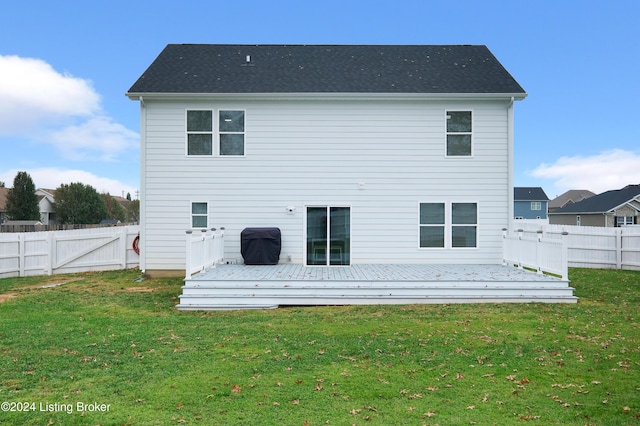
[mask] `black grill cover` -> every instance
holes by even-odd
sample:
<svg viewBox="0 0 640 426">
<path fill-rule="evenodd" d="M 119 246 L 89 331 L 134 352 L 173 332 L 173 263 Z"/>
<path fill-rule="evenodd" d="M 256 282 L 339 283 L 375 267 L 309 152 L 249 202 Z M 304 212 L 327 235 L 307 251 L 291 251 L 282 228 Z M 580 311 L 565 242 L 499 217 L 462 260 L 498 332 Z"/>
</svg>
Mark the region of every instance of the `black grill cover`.
<svg viewBox="0 0 640 426">
<path fill-rule="evenodd" d="M 274 227 L 272 228 L 245 228 L 241 233 L 241 253 L 244 259 L 244 263 L 248 265 L 273 265 L 278 264 L 281 251 L 281 233 L 279 228 Z"/>
</svg>

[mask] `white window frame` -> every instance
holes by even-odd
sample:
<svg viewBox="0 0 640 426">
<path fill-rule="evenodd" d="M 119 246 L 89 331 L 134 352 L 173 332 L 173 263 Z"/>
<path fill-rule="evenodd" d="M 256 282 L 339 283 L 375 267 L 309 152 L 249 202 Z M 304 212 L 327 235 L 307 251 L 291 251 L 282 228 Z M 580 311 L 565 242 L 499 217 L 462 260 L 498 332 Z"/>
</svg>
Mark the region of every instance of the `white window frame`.
<svg viewBox="0 0 640 426">
<path fill-rule="evenodd" d="M 209 158 L 215 156 L 215 139 L 216 141 L 215 130 L 216 123 L 215 116 L 215 110 L 204 108 L 186 108 L 184 116 L 185 142 L 185 156 L 192 158 Z M 211 112 L 212 116 L 212 127 L 210 131 L 188 131 L 188 118 L 189 112 L 193 111 L 204 111 Z M 189 134 L 207 134 L 211 135 L 211 154 L 189 154 Z"/>
<path fill-rule="evenodd" d="M 474 141 L 475 117 L 474 110 L 470 109 L 446 109 L 444 115 L 445 120 L 444 123 L 445 138 L 444 139 L 444 149 L 445 157 L 452 159 L 454 158 L 459 159 L 463 159 L 472 158 L 474 155 Z M 449 132 L 447 129 L 447 121 L 449 118 L 451 112 L 466 112 L 470 113 L 471 117 L 471 132 Z M 449 155 L 448 150 L 448 135 L 470 135 L 470 153 L 467 155 Z"/>
<path fill-rule="evenodd" d="M 530 206 L 531 211 L 537 211 L 542 210 L 542 203 L 539 201 L 532 201 L 531 204 L 531 208 Z"/>
<path fill-rule="evenodd" d="M 634 224 L 634 220 L 633 216 L 615 216 L 614 222 L 614 226 L 617 227 L 625 226 Z"/>
<path fill-rule="evenodd" d="M 219 108 L 216 115 L 217 119 L 214 125 L 216 129 L 216 155 L 220 157 L 229 158 L 237 158 L 246 156 L 246 147 L 247 149 L 246 140 L 247 114 L 245 109 L 231 108 Z M 227 111 L 242 112 L 243 116 L 243 120 L 244 124 L 242 132 L 221 131 L 220 128 L 221 121 L 220 119 L 220 115 L 223 111 Z M 221 135 L 235 135 L 243 135 L 243 154 L 221 154 Z"/>
<path fill-rule="evenodd" d="M 418 202 L 418 246 L 419 250 L 475 250 L 479 248 L 479 233 L 480 203 L 477 201 L 451 200 L 447 201 L 437 200 L 428 200 Z M 420 208 L 422 204 L 444 204 L 444 224 L 422 224 L 420 221 Z M 444 246 L 440 247 L 422 247 L 420 241 L 420 229 L 423 227 L 444 227 Z M 476 208 L 476 224 L 453 224 L 453 213 L 452 209 L 454 204 L 475 204 Z M 475 226 L 475 246 L 471 247 L 453 247 L 453 228 L 457 226 Z"/>
<path fill-rule="evenodd" d="M 242 158 L 247 156 L 247 113 L 246 109 L 238 108 L 186 108 L 184 117 L 185 129 L 185 156 L 189 158 L 209 158 L 213 157 L 228 158 Z M 224 111 L 233 111 L 242 112 L 244 117 L 244 130 L 241 132 L 226 132 L 220 131 L 220 113 Z M 188 113 L 191 111 L 207 111 L 212 113 L 212 127 L 211 131 L 189 131 L 187 126 L 188 122 Z M 239 155 L 221 154 L 221 140 L 220 135 L 224 134 L 239 134 L 243 135 L 243 154 Z M 189 144 L 188 142 L 190 134 L 211 134 L 211 154 L 189 154 Z"/>
<path fill-rule="evenodd" d="M 189 203 L 189 219 L 190 217 L 189 226 L 190 229 L 208 229 L 209 225 L 209 210 L 210 206 L 208 201 L 198 200 L 194 200 Z M 206 207 L 206 213 L 194 213 L 193 209 L 195 204 L 204 204 Z M 205 226 L 194 226 L 194 217 L 203 217 L 207 220 Z"/>
</svg>

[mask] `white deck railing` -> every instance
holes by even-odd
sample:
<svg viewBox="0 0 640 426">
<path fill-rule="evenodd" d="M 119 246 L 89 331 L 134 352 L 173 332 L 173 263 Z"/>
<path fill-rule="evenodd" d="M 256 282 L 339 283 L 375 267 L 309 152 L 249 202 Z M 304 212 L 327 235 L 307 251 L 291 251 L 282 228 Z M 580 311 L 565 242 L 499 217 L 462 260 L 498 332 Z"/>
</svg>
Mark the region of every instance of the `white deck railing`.
<svg viewBox="0 0 640 426">
<path fill-rule="evenodd" d="M 503 228 L 503 263 L 507 265 L 515 265 L 519 268 L 527 268 L 535 270 L 538 274 L 548 273 L 561 276 L 563 280 L 568 280 L 568 252 L 567 237 L 568 233 L 563 233 L 561 239 L 551 239 L 543 238 L 542 231 L 538 233 L 537 237 L 525 237 L 522 230 L 518 230 L 516 235 L 508 235 L 507 230 Z"/>
<path fill-rule="evenodd" d="M 209 230 L 204 229 L 199 232 L 190 230 L 186 231 L 187 236 L 186 253 L 186 279 L 189 279 L 193 274 L 205 271 L 207 269 L 215 266 L 223 261 L 224 255 L 224 228 L 217 229 L 213 228 Z"/>
</svg>

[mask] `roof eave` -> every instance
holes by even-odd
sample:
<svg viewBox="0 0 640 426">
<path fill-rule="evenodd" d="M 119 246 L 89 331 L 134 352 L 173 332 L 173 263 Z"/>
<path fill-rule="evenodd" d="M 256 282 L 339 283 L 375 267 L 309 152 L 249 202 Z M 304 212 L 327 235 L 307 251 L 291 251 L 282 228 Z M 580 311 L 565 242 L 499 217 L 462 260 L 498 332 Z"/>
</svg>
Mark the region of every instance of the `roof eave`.
<svg viewBox="0 0 640 426">
<path fill-rule="evenodd" d="M 128 92 L 124 94 L 132 100 L 149 99 L 156 99 L 179 100 L 199 98 L 234 99 L 311 99 L 348 99 L 352 100 L 356 99 L 371 100 L 379 99 L 383 100 L 404 100 L 408 99 L 443 100 L 459 99 L 480 100 L 505 100 L 518 101 L 526 98 L 527 93 L 372 93 L 350 92 L 333 93 L 323 92 L 285 93 L 178 93 L 156 92 Z"/>
</svg>

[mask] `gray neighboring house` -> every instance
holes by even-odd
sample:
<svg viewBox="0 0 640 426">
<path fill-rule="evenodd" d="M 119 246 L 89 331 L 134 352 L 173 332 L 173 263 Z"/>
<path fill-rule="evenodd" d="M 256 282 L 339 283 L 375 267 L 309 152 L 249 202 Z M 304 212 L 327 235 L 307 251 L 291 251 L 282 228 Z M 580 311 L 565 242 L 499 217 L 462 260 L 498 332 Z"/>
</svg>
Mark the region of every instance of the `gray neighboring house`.
<svg viewBox="0 0 640 426">
<path fill-rule="evenodd" d="M 640 215 L 640 185 L 629 185 L 624 188 L 617 190 L 611 190 L 549 213 L 549 220 L 550 224 L 556 224 L 605 227 L 617 227 L 627 225 L 635 225 L 640 224 L 638 216 Z"/>
<path fill-rule="evenodd" d="M 514 187 L 514 219 L 547 219 L 548 202 L 549 198 L 541 187 Z"/>
<path fill-rule="evenodd" d="M 569 190 L 553 199 L 549 201 L 548 205 L 548 209 L 549 213 L 558 210 L 558 209 L 570 206 L 572 204 L 579 202 L 596 195 L 596 194 L 588 190 Z"/>
</svg>

